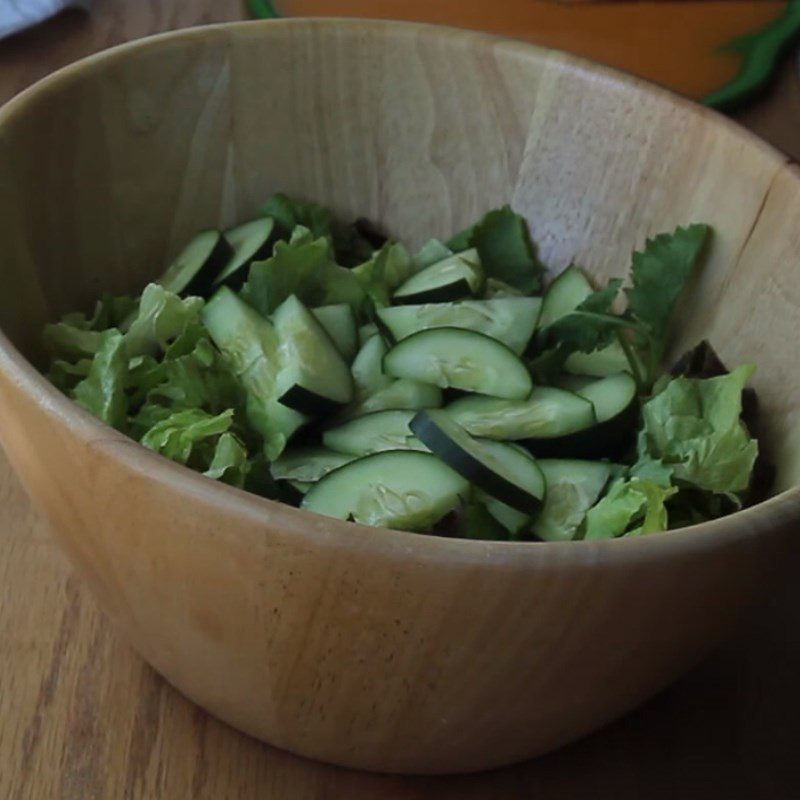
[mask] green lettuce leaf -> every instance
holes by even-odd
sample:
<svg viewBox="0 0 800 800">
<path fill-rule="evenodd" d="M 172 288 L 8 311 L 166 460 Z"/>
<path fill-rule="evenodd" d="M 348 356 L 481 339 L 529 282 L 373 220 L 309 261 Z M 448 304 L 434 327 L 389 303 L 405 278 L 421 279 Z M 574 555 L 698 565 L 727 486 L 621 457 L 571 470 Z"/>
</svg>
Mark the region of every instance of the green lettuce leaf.
<svg viewBox="0 0 800 800">
<path fill-rule="evenodd" d="M 174 408 L 201 408 L 213 414 L 221 413 L 224 409 L 240 407 L 243 402 L 242 389 L 227 365 L 209 339 L 205 338 L 199 341 L 192 352 L 174 359 L 166 360 L 159 365 L 161 380 L 148 392 L 148 402 L 160 401 Z"/>
<path fill-rule="evenodd" d="M 192 466 L 197 469 L 209 470 L 216 451 L 218 439 L 230 429 L 233 422 L 234 413 L 232 409 L 215 416 L 199 409 L 186 409 L 171 413 L 169 416 L 155 423 L 151 429 L 142 437 L 141 444 L 179 463 Z"/>
<path fill-rule="evenodd" d="M 247 449 L 237 437 L 230 433 L 225 432 L 218 439 L 210 465 L 204 474 L 208 477 L 239 488 L 244 488 L 251 465 L 248 459 Z"/>
<path fill-rule="evenodd" d="M 135 319 L 131 323 L 125 337 L 126 347 L 129 358 L 147 354 L 154 356 L 166 350 L 172 342 L 178 338 L 190 328 L 200 325 L 200 316 L 204 303 L 202 299 L 197 297 L 182 298 L 151 282 L 144 290 Z"/>
<path fill-rule="evenodd" d="M 418 271 L 417 264 L 410 256 L 407 250 L 401 244 L 389 243 L 376 253 L 372 259 L 354 268 L 352 272 L 357 278 L 366 293 L 376 307 L 385 307 L 391 304 L 391 298 L 394 292 L 410 277 Z"/>
<path fill-rule="evenodd" d="M 53 359 L 72 363 L 82 359 L 93 358 L 105 341 L 101 332 L 89 330 L 82 326 L 85 322 L 85 318 L 81 315 L 83 322 L 70 314 L 64 321 L 46 325 L 43 332 L 43 342 L 45 349 Z"/>
<path fill-rule="evenodd" d="M 47 374 L 48 379 L 58 388 L 63 392 L 71 396 L 76 385 L 84 379 L 88 377 L 91 369 L 92 361 L 88 359 L 82 359 L 74 363 L 62 360 L 57 360 L 53 361 Z"/>
<path fill-rule="evenodd" d="M 461 252 L 472 247 L 477 248 L 486 276 L 497 279 L 527 294 L 538 293 L 541 289 L 545 269 L 539 260 L 525 219 L 507 206 L 487 213 L 477 224 L 457 235 L 447 243 L 447 247 L 454 252 Z"/>
<path fill-rule="evenodd" d="M 323 238 L 331 242 L 332 234 L 332 220 L 330 212 L 326 209 L 314 203 L 309 203 L 291 198 L 281 193 L 277 193 L 269 199 L 262 209 L 263 214 L 274 219 L 285 239 L 299 226 L 309 229 L 313 239 Z"/>
<path fill-rule="evenodd" d="M 676 488 L 665 488 L 652 481 L 635 478 L 618 480 L 611 487 L 608 492 L 586 515 L 585 540 L 592 540 L 613 538 L 625 535 L 634 536 L 666 530 L 668 526 L 668 514 L 665 502 L 677 492 Z"/>
<path fill-rule="evenodd" d="M 741 420 L 743 391 L 755 367 L 744 365 L 726 375 L 708 379 L 693 379 L 681 377 L 670 380 L 663 389 L 643 406 L 644 433 L 640 439 L 640 461 L 655 460 L 670 468 L 676 481 L 715 493 L 738 493 L 747 489 L 758 452 L 758 442 L 751 438 Z"/>
<path fill-rule="evenodd" d="M 204 334 L 190 352 L 171 357 L 169 350 L 161 362 L 150 356 L 141 356 L 131 360 L 128 378 L 128 393 L 131 407 L 138 410 L 131 422 L 133 435 L 142 436 L 157 422 L 162 420 L 175 411 L 195 408 L 216 415 L 228 409 L 236 410 L 239 430 L 243 424 L 239 416 L 245 407 L 244 391 L 225 360 Z"/>
<path fill-rule="evenodd" d="M 257 262 L 251 266 L 248 280 L 242 290 L 242 297 L 266 318 L 289 296 L 295 295 L 308 307 L 346 303 L 358 309 L 364 301 L 364 291 L 358 279 L 352 271 L 339 266 L 332 260 L 328 243 L 325 239 L 308 240 L 298 238 L 293 243 L 279 242 L 275 245 L 273 256 L 265 261 Z"/>
<path fill-rule="evenodd" d="M 120 430 L 126 430 L 127 404 L 125 393 L 128 364 L 123 335 L 114 328 L 101 334 L 102 344 L 90 366 L 88 376 L 74 387 L 73 398 L 82 406 L 106 423 Z"/>
</svg>

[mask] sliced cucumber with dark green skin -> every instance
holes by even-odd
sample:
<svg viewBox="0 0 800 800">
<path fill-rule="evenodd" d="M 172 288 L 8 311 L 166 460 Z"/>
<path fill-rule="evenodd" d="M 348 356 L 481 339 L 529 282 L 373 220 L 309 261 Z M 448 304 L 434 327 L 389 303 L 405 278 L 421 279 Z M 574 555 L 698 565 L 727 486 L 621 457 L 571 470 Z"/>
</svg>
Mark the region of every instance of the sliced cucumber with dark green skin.
<svg viewBox="0 0 800 800">
<path fill-rule="evenodd" d="M 322 447 L 306 447 L 286 450 L 281 456 L 271 464 L 270 470 L 274 479 L 308 484 L 315 483 L 330 472 L 353 460 L 353 456 L 344 454 Z"/>
<path fill-rule="evenodd" d="M 207 297 L 217 276 L 233 254 L 233 249 L 219 230 L 206 230 L 194 237 L 175 259 L 158 282 L 166 290 L 182 296 L 196 296 Z"/>
<path fill-rule="evenodd" d="M 423 331 L 403 339 L 386 354 L 383 365 L 386 374 L 399 378 L 406 378 L 432 384 L 444 389 L 449 388 L 509 399 L 524 399 L 531 393 L 532 383 L 527 367 L 515 353 L 502 343 L 478 332 L 451 327 L 443 327 Z"/>
<path fill-rule="evenodd" d="M 473 436 L 509 441 L 520 441 L 535 438 L 557 438 L 596 425 L 596 415 L 591 402 L 571 392 L 551 387 L 536 387 L 525 400 L 514 401 L 491 397 L 464 397 L 452 403 L 444 410 Z"/>
<path fill-rule="evenodd" d="M 358 456 L 389 450 L 407 449 L 422 450 L 428 449 L 413 435 L 409 425 L 416 412 L 405 410 L 386 410 L 363 415 L 324 432 L 322 438 L 325 446 L 337 452 Z"/>
<path fill-rule="evenodd" d="M 372 322 L 359 326 L 358 333 L 359 346 L 363 347 L 372 337 L 381 334 L 376 324 Z"/>
<path fill-rule="evenodd" d="M 544 332 L 547 327 L 575 310 L 593 291 L 590 281 L 580 268 L 572 266 L 559 275 L 550 286 L 545 296 L 537 327 L 546 336 Z M 573 374 L 602 377 L 630 370 L 630 364 L 620 341 L 616 340 L 606 347 L 591 353 L 574 353 L 569 356 L 565 364 L 566 371 Z"/>
<path fill-rule="evenodd" d="M 351 401 L 354 395 L 354 385 L 350 369 L 326 331 L 296 296 L 292 295 L 275 310 L 272 321 L 279 340 L 281 367 L 277 377 L 278 396 L 281 403 L 309 415 L 324 415 Z"/>
<path fill-rule="evenodd" d="M 423 245 L 418 252 L 413 258 L 414 263 L 418 271 L 443 261 L 454 254 L 444 243 L 437 239 L 431 239 Z"/>
<path fill-rule="evenodd" d="M 474 249 L 450 256 L 423 269 L 412 276 L 396 290 L 393 296 L 393 303 L 400 304 L 443 303 L 479 295 L 484 284 L 484 276 L 478 252 Z"/>
<path fill-rule="evenodd" d="M 374 334 L 360 349 L 353 362 L 351 370 L 356 389 L 357 397 L 364 398 L 370 396 L 392 384 L 393 379 L 385 374 L 383 370 L 383 360 L 388 350 L 386 343 L 380 335 Z"/>
<path fill-rule="evenodd" d="M 202 320 L 209 334 L 240 381 L 246 393 L 246 411 L 250 424 L 264 437 L 266 458 L 274 460 L 281 454 L 290 438 L 309 419 L 300 413 L 281 404 L 278 400 L 277 374 L 279 367 L 279 339 L 271 323 L 262 317 L 228 288 L 222 287 L 205 306 L 202 313 Z"/>
<path fill-rule="evenodd" d="M 460 475 L 431 453 L 401 450 L 377 453 L 354 461 L 330 473 L 309 490 L 302 502 L 302 508 L 328 516 L 374 526 L 413 531 L 427 531 L 460 503 L 469 491 L 469 485 Z"/>
<path fill-rule="evenodd" d="M 575 385 L 574 392 L 590 401 L 594 406 L 598 424 L 613 421 L 632 407 L 636 408 L 637 385 L 632 376 L 626 371 L 597 380 L 588 380 L 583 387 Z"/>
<path fill-rule="evenodd" d="M 576 352 L 571 354 L 567 359 L 564 365 L 566 371 L 573 374 L 594 377 L 604 377 L 624 372 L 629 372 L 631 368 L 630 363 L 620 342 L 616 340 L 606 347 L 589 353 Z"/>
<path fill-rule="evenodd" d="M 588 511 L 597 501 L 607 484 L 612 472 L 612 466 L 607 463 L 595 461 L 555 459 L 542 459 L 537 461 L 545 477 L 547 492 L 544 505 L 533 526 L 534 534 L 546 541 L 564 541 L 574 539 L 578 533 Z"/>
<path fill-rule="evenodd" d="M 224 235 L 232 249 L 233 253 L 216 278 L 215 284 L 227 286 L 235 290 L 240 289 L 246 280 L 249 266 L 254 261 L 266 258 L 271 255 L 273 245 L 277 235 L 274 220 L 269 217 L 262 217 L 228 230 Z"/>
<path fill-rule="evenodd" d="M 521 512 L 531 514 L 540 507 L 545 491 L 544 478 L 534 459 L 521 448 L 502 442 L 474 439 L 443 410 L 422 410 L 411 420 L 410 427 L 419 440 L 457 472 L 486 493 Z"/>
<path fill-rule="evenodd" d="M 352 307 L 348 304 L 337 304 L 310 309 L 313 315 L 326 331 L 343 357 L 348 363 L 352 361 L 359 349 L 358 340 L 357 322 Z"/>
<path fill-rule="evenodd" d="M 543 455 L 588 458 L 616 458 L 622 455 L 634 444 L 639 416 L 639 405 L 635 380 L 629 373 L 624 372 L 601 379 L 565 376 L 559 383 L 592 403 L 595 409 L 597 423 L 584 433 L 576 433 L 566 441 L 543 444 L 533 449 Z"/>
<path fill-rule="evenodd" d="M 407 379 L 397 379 L 384 388 L 364 399 L 358 406 L 358 410 L 363 414 L 384 410 L 398 409 L 415 410 L 427 408 L 440 408 L 443 403 L 443 395 L 441 389 L 435 386 Z"/>
<path fill-rule="evenodd" d="M 593 291 L 592 285 L 581 269 L 576 266 L 572 266 L 565 270 L 554 280 L 546 291 L 537 327 L 543 330 L 553 323 L 575 310 Z"/>
<path fill-rule="evenodd" d="M 294 481 L 285 481 L 281 480 L 276 483 L 278 498 L 283 502 L 296 507 L 299 507 L 304 497 L 314 484 Z"/>
<path fill-rule="evenodd" d="M 512 297 L 487 300 L 469 300 L 460 302 L 386 307 L 378 310 L 378 316 L 396 341 L 400 341 L 422 330 L 443 327 L 454 327 L 477 331 L 505 344 L 518 355 L 524 352 L 533 334 L 541 307 L 542 298 Z"/>
<path fill-rule="evenodd" d="M 532 523 L 532 518 L 530 514 L 522 512 L 498 500 L 487 493 L 477 490 L 476 497 L 484 506 L 493 519 L 500 523 L 508 533 L 510 539 L 515 540 L 521 539 L 530 528 Z"/>
</svg>

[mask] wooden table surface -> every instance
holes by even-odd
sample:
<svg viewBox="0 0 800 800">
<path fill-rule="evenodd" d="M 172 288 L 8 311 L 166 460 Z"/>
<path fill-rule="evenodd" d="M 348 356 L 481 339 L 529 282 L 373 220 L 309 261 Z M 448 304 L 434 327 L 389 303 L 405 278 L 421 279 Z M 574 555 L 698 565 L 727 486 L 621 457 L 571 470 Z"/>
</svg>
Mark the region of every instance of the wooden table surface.
<svg viewBox="0 0 800 800">
<path fill-rule="evenodd" d="M 271 800 L 508 800 L 523 798 L 542 800 L 791 800 L 800 799 L 800 554 L 734 638 L 702 666 L 639 711 L 599 734 L 551 756 L 496 773 L 448 779 L 387 778 L 350 772 L 296 758 L 249 739 L 206 715 L 167 685 L 118 638 L 54 545 L 0 452 L 0 800 L 103 800 L 267 798 Z M 242 18 L 240 0 L 97 0 L 92 18 L 72 12 L 0 45 L 0 102 L 62 64 L 116 43 L 171 28 Z M 788 64 L 772 93 L 740 117 L 743 122 L 795 157 L 800 159 L 800 85 L 794 65 Z"/>
</svg>

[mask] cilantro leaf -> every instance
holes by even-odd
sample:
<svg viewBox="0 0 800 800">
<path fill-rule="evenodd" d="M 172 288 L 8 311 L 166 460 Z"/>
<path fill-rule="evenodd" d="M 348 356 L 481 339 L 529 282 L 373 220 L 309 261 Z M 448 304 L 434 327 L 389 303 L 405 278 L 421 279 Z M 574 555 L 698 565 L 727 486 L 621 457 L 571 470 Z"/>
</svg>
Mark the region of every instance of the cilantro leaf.
<svg viewBox="0 0 800 800">
<path fill-rule="evenodd" d="M 670 318 L 677 302 L 688 280 L 704 249 L 710 233 L 709 225 L 695 224 L 684 228 L 678 227 L 673 234 L 662 234 L 647 241 L 644 249 L 634 253 L 631 273 L 632 287 L 626 289 L 629 314 L 649 328 L 650 334 L 651 363 L 658 363 L 663 357 Z"/>
<path fill-rule="evenodd" d="M 498 279 L 527 294 L 541 291 L 544 268 L 539 260 L 525 219 L 507 205 L 487 214 L 474 226 L 457 235 L 447 243 L 447 247 L 454 252 L 460 252 L 473 247 L 477 249 L 487 277 Z"/>
<path fill-rule="evenodd" d="M 612 279 L 604 288 L 590 293 L 574 310 L 551 323 L 539 336 L 541 352 L 530 363 L 531 369 L 540 380 L 548 379 L 561 370 L 569 356 L 577 352 L 589 353 L 604 348 L 613 342 L 621 328 L 626 325 L 625 320 L 610 313 L 621 288 L 621 279 Z"/>
</svg>

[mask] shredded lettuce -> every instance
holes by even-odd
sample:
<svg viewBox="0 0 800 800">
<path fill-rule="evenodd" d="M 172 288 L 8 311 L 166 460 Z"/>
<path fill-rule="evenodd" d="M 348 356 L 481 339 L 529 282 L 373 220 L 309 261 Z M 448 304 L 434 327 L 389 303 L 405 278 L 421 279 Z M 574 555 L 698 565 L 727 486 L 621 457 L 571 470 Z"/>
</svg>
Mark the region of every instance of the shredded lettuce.
<svg viewBox="0 0 800 800">
<path fill-rule="evenodd" d="M 329 245 L 326 239 L 310 239 L 301 232 L 293 242 L 276 242 L 273 256 L 267 260 L 254 263 L 250 270 L 249 277 L 242 291 L 242 297 L 264 316 L 268 316 L 291 295 L 295 295 L 308 307 L 346 303 L 358 310 L 361 306 L 366 294 L 354 272 L 338 265 L 332 259 Z"/>
<path fill-rule="evenodd" d="M 210 463 L 204 474 L 209 477 L 239 488 L 244 488 L 251 466 L 246 448 L 238 438 L 229 432 L 225 432 L 219 437 Z"/>
<path fill-rule="evenodd" d="M 116 428 L 125 431 L 127 424 L 127 405 L 125 393 L 128 366 L 123 335 L 115 329 L 111 329 L 101 334 L 102 343 L 90 367 L 88 376 L 75 386 L 74 398 L 82 406 L 106 423 Z"/>
<path fill-rule="evenodd" d="M 643 435 L 639 438 L 640 461 L 644 464 L 655 461 L 670 470 L 675 481 L 715 493 L 737 493 L 747 489 L 758 452 L 758 442 L 751 438 L 741 419 L 743 391 L 755 367 L 744 365 L 725 375 L 708 379 L 675 378 L 643 406 Z"/>
<path fill-rule="evenodd" d="M 147 354 L 155 355 L 166 350 L 170 343 L 185 333 L 188 328 L 197 326 L 200 322 L 200 313 L 204 304 L 202 298 L 194 297 L 183 299 L 152 282 L 144 289 L 137 313 L 125 335 L 125 346 L 129 358 Z"/>
<path fill-rule="evenodd" d="M 390 305 L 392 294 L 410 277 L 419 270 L 418 262 L 412 259 L 403 244 L 387 243 L 373 258 L 352 270 L 375 307 L 384 307 Z"/>
<path fill-rule="evenodd" d="M 679 491 L 675 488 L 665 488 L 650 480 L 635 478 L 617 480 L 602 499 L 591 509 L 587 512 L 584 538 L 588 540 L 613 538 L 621 536 L 634 536 L 666 530 L 668 526 L 668 514 L 665 503 L 671 497 Z"/>
<path fill-rule="evenodd" d="M 181 464 L 190 464 L 190 459 L 196 468 L 211 469 L 219 437 L 229 431 L 233 422 L 233 410 L 228 410 L 216 416 L 199 409 L 186 409 L 171 413 L 168 417 L 156 423 L 141 439 L 141 444 Z"/>
</svg>

